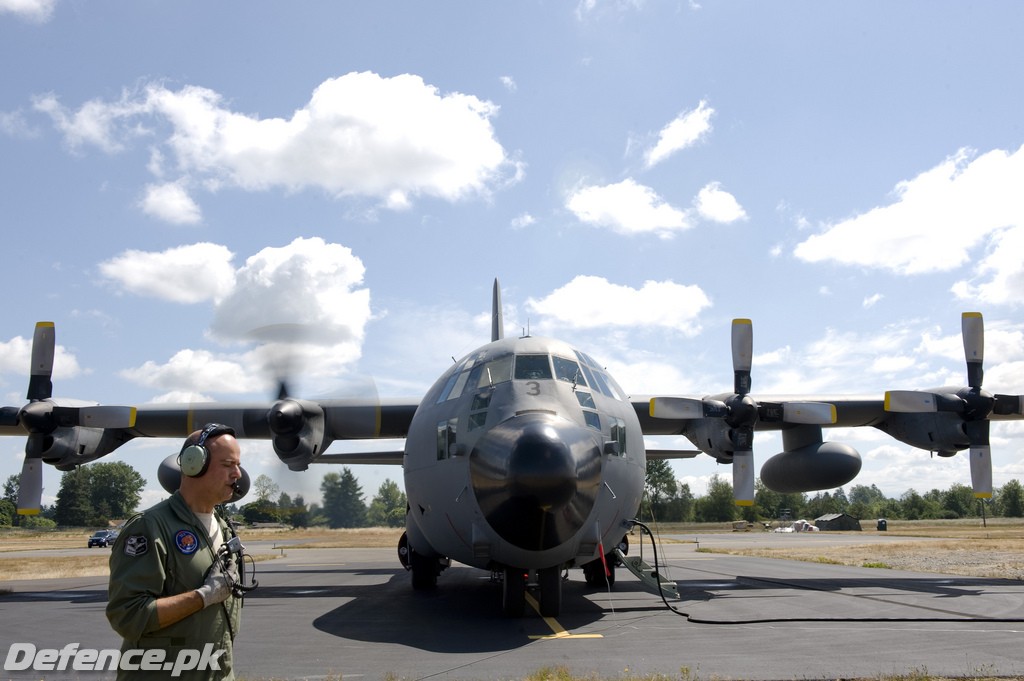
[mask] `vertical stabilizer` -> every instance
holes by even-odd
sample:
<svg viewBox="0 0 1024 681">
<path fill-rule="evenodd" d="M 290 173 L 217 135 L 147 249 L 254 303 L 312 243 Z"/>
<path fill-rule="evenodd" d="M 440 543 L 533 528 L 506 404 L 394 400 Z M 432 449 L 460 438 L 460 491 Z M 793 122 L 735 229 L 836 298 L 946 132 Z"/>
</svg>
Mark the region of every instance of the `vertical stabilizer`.
<svg viewBox="0 0 1024 681">
<path fill-rule="evenodd" d="M 500 287 L 497 277 L 494 281 L 492 303 L 492 317 L 491 342 L 503 339 L 504 334 L 503 327 L 503 320 Z"/>
</svg>

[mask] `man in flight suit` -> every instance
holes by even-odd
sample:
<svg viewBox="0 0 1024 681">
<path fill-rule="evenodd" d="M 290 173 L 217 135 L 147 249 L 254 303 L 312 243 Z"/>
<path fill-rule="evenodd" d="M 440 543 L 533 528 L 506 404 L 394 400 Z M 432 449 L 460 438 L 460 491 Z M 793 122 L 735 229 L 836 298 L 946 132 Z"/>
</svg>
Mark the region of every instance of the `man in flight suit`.
<svg viewBox="0 0 1024 681">
<path fill-rule="evenodd" d="M 218 548 L 235 534 L 232 528 L 217 515 L 215 507 L 229 500 L 241 475 L 239 446 L 230 427 L 210 423 L 187 438 L 178 457 L 182 472 L 180 488 L 169 498 L 128 520 L 111 552 L 107 617 L 115 631 L 123 637 L 122 651 L 163 649 L 165 663 L 175 663 L 182 648 L 207 652 L 208 668 L 182 672 L 180 679 L 233 679 L 232 644 L 240 625 L 241 598 L 232 594 L 232 587 L 238 579 L 237 554 L 226 562 L 217 556 Z M 169 677 L 168 671 L 121 670 L 117 679 Z M 136 653 L 135 663 L 143 657 Z"/>
</svg>

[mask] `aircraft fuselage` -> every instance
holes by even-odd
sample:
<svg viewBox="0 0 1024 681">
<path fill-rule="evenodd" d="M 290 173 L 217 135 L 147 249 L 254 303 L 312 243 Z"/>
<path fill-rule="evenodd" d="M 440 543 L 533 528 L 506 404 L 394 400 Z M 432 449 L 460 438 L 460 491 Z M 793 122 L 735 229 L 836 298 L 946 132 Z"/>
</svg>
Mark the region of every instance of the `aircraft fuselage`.
<svg viewBox="0 0 1024 681">
<path fill-rule="evenodd" d="M 634 409 L 620 388 L 589 356 L 558 340 L 536 337 L 499 340 L 479 348 L 456 363 L 428 391 L 410 424 L 405 451 L 405 486 L 409 504 L 407 527 L 409 548 L 419 555 L 448 559 L 484 569 L 541 570 L 588 563 L 611 551 L 627 532 L 626 520 L 635 517 L 643 490 L 646 458 L 640 426 Z"/>
</svg>

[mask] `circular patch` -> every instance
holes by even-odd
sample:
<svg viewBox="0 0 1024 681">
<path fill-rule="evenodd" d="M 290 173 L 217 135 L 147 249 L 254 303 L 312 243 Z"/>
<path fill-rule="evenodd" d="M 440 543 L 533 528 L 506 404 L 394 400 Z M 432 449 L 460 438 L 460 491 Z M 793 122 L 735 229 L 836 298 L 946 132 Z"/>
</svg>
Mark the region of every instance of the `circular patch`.
<svg viewBox="0 0 1024 681">
<path fill-rule="evenodd" d="M 178 549 L 184 554 L 189 555 L 195 553 L 199 547 L 199 543 L 196 534 L 189 530 L 183 529 L 178 531 L 175 537 L 175 542 Z"/>
</svg>

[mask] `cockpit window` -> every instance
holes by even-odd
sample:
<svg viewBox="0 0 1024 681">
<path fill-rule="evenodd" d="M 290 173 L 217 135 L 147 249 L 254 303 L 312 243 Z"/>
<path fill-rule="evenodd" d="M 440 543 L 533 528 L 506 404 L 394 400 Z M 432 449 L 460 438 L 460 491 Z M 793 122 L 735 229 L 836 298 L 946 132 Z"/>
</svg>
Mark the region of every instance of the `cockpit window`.
<svg viewBox="0 0 1024 681">
<path fill-rule="evenodd" d="M 556 379 L 572 383 L 576 386 L 587 387 L 588 384 L 577 362 L 573 360 L 557 356 L 553 356 L 553 362 Z"/>
<path fill-rule="evenodd" d="M 590 356 L 580 351 L 576 351 L 577 356 L 580 360 L 583 371 L 592 388 L 605 395 L 623 401 L 627 398 L 621 389 Z"/>
<path fill-rule="evenodd" d="M 500 383 L 511 380 L 512 355 L 505 355 L 486 362 L 479 362 L 475 357 L 461 364 L 461 370 L 451 375 L 439 394 L 436 402 L 440 403 L 460 397 L 465 392 L 474 391 L 478 389 L 492 387 Z"/>
<path fill-rule="evenodd" d="M 514 379 L 527 380 L 552 379 L 552 374 L 551 367 L 548 355 L 530 354 L 516 355 L 515 362 Z"/>
</svg>

